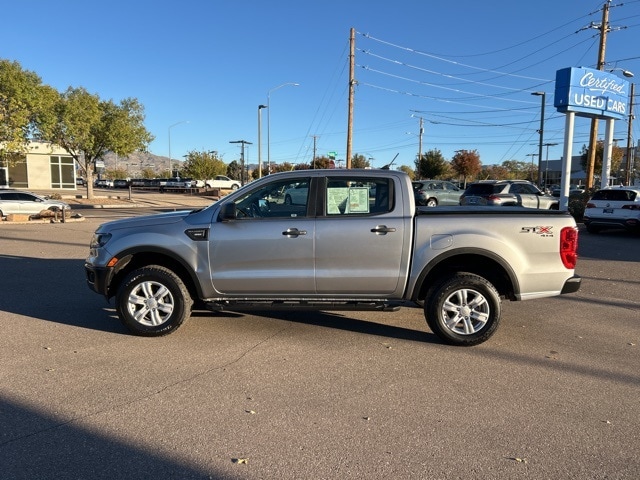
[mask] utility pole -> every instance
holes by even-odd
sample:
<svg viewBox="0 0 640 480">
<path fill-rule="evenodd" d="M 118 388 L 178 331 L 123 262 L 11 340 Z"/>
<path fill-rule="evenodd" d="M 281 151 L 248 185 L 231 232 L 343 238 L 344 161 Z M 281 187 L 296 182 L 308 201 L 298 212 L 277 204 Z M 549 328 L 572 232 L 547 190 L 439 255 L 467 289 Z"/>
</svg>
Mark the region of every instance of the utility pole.
<svg viewBox="0 0 640 480">
<path fill-rule="evenodd" d="M 258 105 L 258 163 L 259 167 L 258 178 L 262 178 L 262 165 L 261 142 L 261 110 L 268 107 L 266 105 Z"/>
<path fill-rule="evenodd" d="M 253 143 L 243 140 L 239 140 L 237 141 L 230 141 L 229 143 L 241 144 L 241 185 L 244 185 L 245 172 L 245 168 L 244 153 L 245 145 L 250 145 Z"/>
<path fill-rule="evenodd" d="M 421 160 L 422 154 L 422 140 L 424 131 L 423 124 L 423 119 L 424 118 L 420 117 L 419 128 L 419 143 L 418 162 L 422 161 Z"/>
<path fill-rule="evenodd" d="M 625 185 L 628 186 L 631 184 L 631 171 L 633 163 L 632 160 L 633 145 L 632 138 L 632 121 L 634 118 L 633 112 L 634 92 L 634 83 L 631 83 L 630 88 L 629 112 L 626 154 L 625 181 Z"/>
<path fill-rule="evenodd" d="M 600 39 L 597 66 L 597 70 L 604 70 L 607 33 L 610 31 L 609 24 L 609 13 L 611 0 L 606 0 L 603 9 L 602 21 L 600 25 L 591 24 L 591 28 L 598 28 L 600 31 Z M 591 125 L 587 164 L 586 181 L 586 190 L 593 188 L 593 180 L 596 151 L 598 128 L 598 118 L 592 118 Z"/>
<path fill-rule="evenodd" d="M 354 91 L 356 83 L 354 69 L 355 71 L 355 28 L 350 28 L 350 43 L 349 66 L 349 83 L 348 106 L 348 124 L 347 135 L 346 158 L 346 168 L 351 169 L 352 151 L 353 114 L 354 106 Z"/>
<path fill-rule="evenodd" d="M 317 135 L 313 135 L 311 136 L 313 139 L 313 155 L 311 164 L 311 168 L 314 169 L 315 169 L 315 162 L 317 153 L 317 140 L 318 136 Z"/>
</svg>

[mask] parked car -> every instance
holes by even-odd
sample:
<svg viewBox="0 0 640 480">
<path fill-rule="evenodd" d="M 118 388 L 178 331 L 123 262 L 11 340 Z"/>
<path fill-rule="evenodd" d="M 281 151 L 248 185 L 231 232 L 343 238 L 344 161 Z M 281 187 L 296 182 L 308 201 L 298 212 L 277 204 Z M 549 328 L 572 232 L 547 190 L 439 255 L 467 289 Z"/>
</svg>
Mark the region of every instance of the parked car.
<svg viewBox="0 0 640 480">
<path fill-rule="evenodd" d="M 113 188 L 114 184 L 113 180 L 102 179 L 98 179 L 94 181 L 94 186 L 98 188 Z"/>
<path fill-rule="evenodd" d="M 529 181 L 519 180 L 491 180 L 489 181 L 480 181 L 469 184 L 467 188 L 460 198 L 460 205 L 503 206 L 519 206 L 529 208 L 547 209 L 556 210 L 560 207 L 558 199 L 544 193 L 535 185 Z"/>
<path fill-rule="evenodd" d="M 0 218 L 12 214 L 25 214 L 34 215 L 46 210 L 55 211 L 60 211 L 63 209 L 70 209 L 69 205 L 63 201 L 51 199 L 45 196 L 38 195 L 34 193 L 8 189 L 6 190 L 0 190 Z"/>
<path fill-rule="evenodd" d="M 486 215 L 480 208 L 415 208 L 410 177 L 402 171 L 377 169 L 311 169 L 277 173 L 263 177 L 201 210 L 181 211 L 111 221 L 101 225 L 94 233 L 84 265 L 87 284 L 94 292 L 115 299 L 114 306 L 121 321 L 132 333 L 152 338 L 176 331 L 191 316 L 193 304 L 215 311 L 237 311 L 245 309 L 346 310 L 394 311 L 413 306 L 422 309 L 429 328 L 444 342 L 465 347 L 487 341 L 499 325 L 502 300 L 540 299 L 578 291 L 582 280 L 576 274 L 578 231 L 573 217 L 543 210 L 493 209 L 496 214 Z M 280 192 L 310 192 L 305 205 L 285 205 Z"/>
<path fill-rule="evenodd" d="M 217 175 L 214 179 L 209 179 L 205 181 L 206 186 L 210 188 L 229 189 L 234 190 L 240 188 L 241 182 L 232 179 L 226 176 L 221 175 Z"/>
<path fill-rule="evenodd" d="M 124 179 L 117 179 L 113 181 L 113 187 L 116 188 L 128 188 L 129 186 L 129 181 L 128 181 Z"/>
<path fill-rule="evenodd" d="M 584 193 L 585 189 L 585 186 L 581 185 L 577 185 L 571 184 L 569 187 L 569 196 L 578 195 Z M 552 196 L 556 197 L 560 197 L 561 187 L 557 185 L 552 188 L 551 192 Z"/>
<path fill-rule="evenodd" d="M 422 206 L 434 207 L 440 205 L 460 205 L 460 197 L 463 191 L 451 182 L 436 180 L 421 180 L 412 182 L 416 204 Z"/>
<path fill-rule="evenodd" d="M 583 221 L 589 233 L 597 233 L 604 229 L 615 228 L 619 229 L 621 228 L 632 231 L 640 231 L 640 187 L 608 187 L 595 192 L 586 204 Z"/>
<path fill-rule="evenodd" d="M 303 205 L 307 204 L 308 190 L 308 182 L 301 182 L 291 188 L 286 189 L 283 194 L 284 198 L 284 203 L 287 205 Z"/>
</svg>

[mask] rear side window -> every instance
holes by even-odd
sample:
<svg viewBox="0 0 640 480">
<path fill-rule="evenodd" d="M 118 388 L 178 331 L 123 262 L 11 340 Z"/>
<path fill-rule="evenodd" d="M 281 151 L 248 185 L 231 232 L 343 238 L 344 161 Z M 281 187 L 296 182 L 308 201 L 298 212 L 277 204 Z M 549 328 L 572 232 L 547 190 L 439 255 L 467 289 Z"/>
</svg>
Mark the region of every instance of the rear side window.
<svg viewBox="0 0 640 480">
<path fill-rule="evenodd" d="M 494 184 L 474 184 L 467 187 L 466 195 L 489 195 L 495 193 L 499 193 L 502 187 Z"/>
<path fill-rule="evenodd" d="M 592 200 L 622 201 L 635 201 L 636 197 L 636 192 L 629 190 L 622 190 L 602 190 L 598 191 L 592 196 Z"/>
<path fill-rule="evenodd" d="M 362 215 L 386 213 L 394 209 L 392 183 L 390 179 L 370 178 L 328 177 L 325 195 L 325 211 L 327 215 Z"/>
</svg>

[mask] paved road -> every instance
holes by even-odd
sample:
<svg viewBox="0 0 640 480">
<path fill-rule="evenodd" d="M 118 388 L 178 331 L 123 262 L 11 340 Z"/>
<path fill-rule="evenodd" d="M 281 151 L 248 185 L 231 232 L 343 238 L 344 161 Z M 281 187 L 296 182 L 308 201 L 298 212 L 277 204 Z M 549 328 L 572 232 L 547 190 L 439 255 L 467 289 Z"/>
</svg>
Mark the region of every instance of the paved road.
<svg viewBox="0 0 640 480">
<path fill-rule="evenodd" d="M 85 287 L 82 266 L 90 236 L 101 219 L 88 218 L 79 223 L 2 226 L 0 236 L 0 477 L 10 479 L 117 479 L 121 478 L 230 479 L 420 479 L 487 478 L 637 479 L 640 471 L 640 278 L 640 238 L 622 233 L 581 236 L 579 272 L 585 281 L 579 293 L 554 299 L 505 304 L 502 326 L 489 342 L 469 349 L 443 346 L 429 331 L 419 310 L 405 309 L 397 313 L 298 313 L 256 312 L 249 314 L 195 312 L 189 322 L 175 334 L 157 340 L 133 337 L 117 322 L 113 307 Z"/>
</svg>

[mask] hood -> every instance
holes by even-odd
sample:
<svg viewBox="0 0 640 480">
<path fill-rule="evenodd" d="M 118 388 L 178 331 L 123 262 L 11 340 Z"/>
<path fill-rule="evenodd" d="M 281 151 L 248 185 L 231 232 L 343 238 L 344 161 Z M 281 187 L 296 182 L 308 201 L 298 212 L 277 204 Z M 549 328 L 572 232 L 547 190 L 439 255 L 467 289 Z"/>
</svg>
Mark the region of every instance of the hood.
<svg viewBox="0 0 640 480">
<path fill-rule="evenodd" d="M 194 214 L 195 210 L 182 210 L 179 211 L 155 214 L 128 218 L 116 220 L 104 223 L 99 226 L 97 232 L 106 232 L 119 229 L 134 228 L 171 224 L 183 221 L 189 216 Z"/>
</svg>

